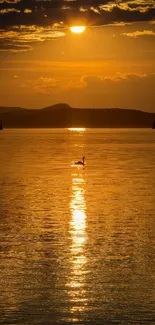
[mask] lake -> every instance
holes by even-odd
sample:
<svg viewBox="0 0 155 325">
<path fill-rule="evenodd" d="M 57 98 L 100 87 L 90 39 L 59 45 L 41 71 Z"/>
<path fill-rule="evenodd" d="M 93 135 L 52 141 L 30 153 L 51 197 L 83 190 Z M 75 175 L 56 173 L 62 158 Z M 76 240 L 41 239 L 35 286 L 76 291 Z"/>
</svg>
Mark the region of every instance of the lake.
<svg viewBox="0 0 155 325">
<path fill-rule="evenodd" d="M 155 248 L 155 131 L 150 129 L 53 129 L 11 130 L 7 129 L 0 132 L 0 284 L 1 291 L 0 298 L 0 323 L 4 325 L 40 325 L 63 324 L 102 324 L 141 325 L 155 324 L 155 292 L 154 288 L 155 280 L 154 264 Z M 73 164 L 80 159 L 85 156 L 85 167 Z"/>
</svg>

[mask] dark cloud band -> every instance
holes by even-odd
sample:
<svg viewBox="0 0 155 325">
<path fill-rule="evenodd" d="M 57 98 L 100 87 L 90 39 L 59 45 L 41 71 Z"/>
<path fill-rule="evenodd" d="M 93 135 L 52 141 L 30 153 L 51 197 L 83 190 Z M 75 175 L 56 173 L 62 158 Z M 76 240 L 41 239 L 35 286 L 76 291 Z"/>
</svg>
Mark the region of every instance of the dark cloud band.
<svg viewBox="0 0 155 325">
<path fill-rule="evenodd" d="M 73 24 L 84 24 L 88 26 L 96 26 L 105 25 L 122 22 L 127 23 L 141 22 L 144 21 L 146 22 L 155 19 L 155 1 L 149 0 L 125 0 L 119 1 L 113 0 L 78 0 L 74 1 L 68 0 L 29 0 L 0 0 L 0 33 L 2 34 L 0 37 L 1 42 L 0 47 L 4 41 L 5 43 L 5 36 L 3 36 L 6 31 L 13 31 L 18 28 L 25 26 L 28 28 L 32 26 L 36 28 L 36 32 L 33 27 L 33 33 L 38 32 L 37 28 L 49 28 L 54 30 L 57 28 L 59 30 Z M 26 33 L 31 33 L 28 29 Z M 21 34 L 23 31 L 21 28 Z M 33 43 L 33 36 L 32 41 Z"/>
<path fill-rule="evenodd" d="M 34 24 L 42 26 L 51 24 L 56 22 L 63 21 L 65 25 L 74 20 L 83 21 L 89 25 L 99 25 L 122 21 L 126 22 L 147 21 L 151 20 L 155 18 L 155 1 L 124 0 L 120 1 L 100 0 L 80 0 L 76 1 L 54 0 L 47 0 L 42 1 L 36 0 L 4 1 L 0 0 L 0 28 L 6 28 L 13 25 L 30 25 Z"/>
</svg>

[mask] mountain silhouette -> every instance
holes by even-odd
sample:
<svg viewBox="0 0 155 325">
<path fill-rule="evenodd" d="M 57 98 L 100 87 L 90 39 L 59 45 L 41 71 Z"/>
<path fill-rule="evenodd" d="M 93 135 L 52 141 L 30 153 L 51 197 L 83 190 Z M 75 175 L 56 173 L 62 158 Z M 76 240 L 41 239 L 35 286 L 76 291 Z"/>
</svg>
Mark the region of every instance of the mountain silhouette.
<svg viewBox="0 0 155 325">
<path fill-rule="evenodd" d="M 12 112 L 19 112 L 24 110 L 26 110 L 20 107 L 6 107 L 0 106 L 0 115 L 1 113 Z"/>
<path fill-rule="evenodd" d="M 70 107 L 67 103 L 60 103 L 55 105 L 54 105 L 40 109 L 28 109 L 17 107 L 0 107 L 0 119 L 2 122 L 4 128 L 56 128 L 77 127 L 100 128 L 122 128 L 139 127 L 151 128 L 155 120 L 155 113 L 151 113 L 137 110 L 129 109 L 121 109 L 117 108 L 105 109 L 87 108 L 82 109 Z"/>
<path fill-rule="evenodd" d="M 71 106 L 67 105 L 69 104 L 63 103 L 60 103 L 47 107 L 41 109 L 44 111 L 61 110 L 62 109 L 65 110 L 71 110 L 72 109 Z"/>
</svg>

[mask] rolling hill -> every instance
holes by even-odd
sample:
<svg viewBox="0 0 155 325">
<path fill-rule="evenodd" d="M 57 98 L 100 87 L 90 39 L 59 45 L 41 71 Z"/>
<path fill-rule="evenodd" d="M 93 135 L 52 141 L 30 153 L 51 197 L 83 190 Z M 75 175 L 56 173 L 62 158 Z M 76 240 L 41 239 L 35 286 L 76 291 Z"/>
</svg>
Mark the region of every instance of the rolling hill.
<svg viewBox="0 0 155 325">
<path fill-rule="evenodd" d="M 68 105 L 69 104 L 62 103 L 40 109 L 27 109 L 16 107 L 0 107 L 0 119 L 2 123 L 4 128 L 54 128 L 77 127 L 100 128 L 124 128 L 122 127 L 134 128 L 132 127 L 138 128 L 142 127 L 147 128 L 151 128 L 155 120 L 155 113 L 150 113 L 142 111 L 130 109 L 121 109 L 117 108 L 105 109 L 107 108 L 101 109 L 90 108 L 84 109 L 73 108 Z"/>
</svg>

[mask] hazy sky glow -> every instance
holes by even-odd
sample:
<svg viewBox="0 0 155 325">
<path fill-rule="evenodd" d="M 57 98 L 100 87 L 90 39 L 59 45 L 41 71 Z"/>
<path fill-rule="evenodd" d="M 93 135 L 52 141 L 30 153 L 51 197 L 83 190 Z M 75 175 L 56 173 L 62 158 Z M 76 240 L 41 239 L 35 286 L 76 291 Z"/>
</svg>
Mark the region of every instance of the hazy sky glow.
<svg viewBox="0 0 155 325">
<path fill-rule="evenodd" d="M 81 0 L 71 1 L 57 0 L 53 1 L 23 0 L 10 0 L 6 1 L 0 0 L 0 106 L 19 106 L 31 108 L 37 108 L 61 102 L 65 102 L 74 107 L 113 107 L 141 109 L 155 112 L 155 93 L 154 89 L 155 81 L 155 0 L 119 0 L 115 1 L 101 0 Z M 70 26 L 87 26 L 85 32 L 81 34 L 73 34 L 70 30 Z"/>
</svg>

